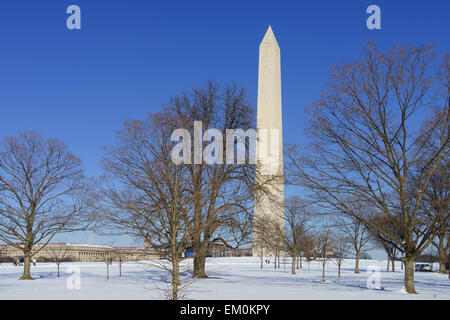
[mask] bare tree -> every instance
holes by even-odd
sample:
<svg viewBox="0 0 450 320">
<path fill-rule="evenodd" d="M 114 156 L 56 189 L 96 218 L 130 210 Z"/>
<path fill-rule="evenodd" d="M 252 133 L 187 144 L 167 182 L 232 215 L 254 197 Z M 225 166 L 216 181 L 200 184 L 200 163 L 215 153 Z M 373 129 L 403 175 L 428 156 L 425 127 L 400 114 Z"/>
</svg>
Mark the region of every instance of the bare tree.
<svg viewBox="0 0 450 320">
<path fill-rule="evenodd" d="M 208 163 L 202 160 L 205 155 L 203 149 L 209 145 L 213 138 L 203 139 L 203 130 L 217 129 L 224 133 L 232 129 L 241 129 L 245 131 L 253 127 L 254 111 L 246 96 L 246 90 L 235 85 L 227 86 L 222 89 L 218 84 L 211 80 L 203 87 L 195 87 L 190 92 L 172 97 L 166 107 L 171 113 L 175 115 L 178 122 L 178 127 L 187 130 L 194 139 L 192 151 L 193 161 L 187 165 L 190 182 L 188 188 L 192 198 L 193 205 L 191 222 L 189 228 L 194 254 L 194 278 L 207 278 L 205 269 L 206 255 L 213 240 L 222 242 L 229 247 L 237 247 L 248 242 L 250 238 L 251 224 L 251 211 L 253 207 L 253 184 L 255 175 L 251 165 L 241 163 L 227 164 L 226 153 L 221 151 L 227 142 L 224 136 L 214 136 L 214 142 L 219 145 L 214 152 L 215 161 Z M 246 158 L 249 157 L 249 148 L 245 148 Z M 244 145 L 248 145 L 248 141 L 244 139 Z M 200 135 L 200 139 L 196 138 L 196 133 Z M 233 145 L 237 144 L 237 140 L 233 140 Z"/>
<path fill-rule="evenodd" d="M 313 105 L 308 133 L 313 141 L 305 154 L 301 156 L 295 147 L 290 147 L 287 153 L 291 164 L 291 174 L 296 174 L 295 184 L 308 188 L 315 199 L 332 210 L 340 210 L 376 230 L 404 253 L 405 271 L 405 288 L 408 293 L 416 293 L 414 285 L 414 261 L 430 244 L 436 234 L 440 219 L 425 220 L 420 209 L 425 190 L 449 143 L 449 124 L 448 83 L 445 83 L 445 99 L 439 89 L 442 84 L 437 79 L 434 66 L 435 58 L 434 50 L 428 46 L 415 47 L 411 45 L 404 47 L 395 47 L 385 53 L 380 53 L 373 45 L 369 45 L 357 62 L 333 68 L 330 85 Z M 372 216 L 356 214 L 347 204 L 348 195 L 368 203 L 376 213 L 387 218 L 402 237 L 402 239 L 372 222 Z M 427 154 L 427 161 L 423 161 L 427 144 L 435 135 L 438 143 L 433 154 Z M 429 115 L 426 125 L 419 128 L 416 121 L 425 114 Z M 410 179 L 414 167 L 418 183 L 411 189 Z M 448 62 L 444 69 L 449 74 Z"/>
<path fill-rule="evenodd" d="M 21 280 L 31 280 L 30 263 L 32 257 L 45 247 L 57 233 L 79 230 L 85 228 L 86 214 L 82 196 L 86 194 L 86 184 L 82 172 L 80 160 L 68 150 L 65 144 L 56 139 L 44 139 L 41 135 L 28 130 L 17 137 L 8 137 L 3 140 L 0 146 L 0 239 L 10 245 L 24 251 L 24 271 Z M 38 243 L 42 243 L 38 250 L 33 251 L 33 246 Z"/>
<path fill-rule="evenodd" d="M 274 257 L 274 268 L 280 268 L 280 257 L 285 250 L 286 246 L 283 226 L 280 223 L 280 219 L 275 219 L 271 216 L 262 215 L 255 217 L 253 228 L 254 237 L 252 250 L 255 250 L 260 255 L 261 269 L 263 268 L 263 257 L 270 255 Z"/>
<path fill-rule="evenodd" d="M 286 240 L 284 230 L 284 220 L 279 221 L 271 217 L 269 220 L 269 231 L 267 235 L 268 241 L 268 246 L 269 250 L 274 256 L 274 268 L 280 268 L 281 263 L 280 259 L 282 254 L 286 251 Z"/>
<path fill-rule="evenodd" d="M 340 235 L 342 235 L 343 239 L 344 240 L 351 244 L 354 253 L 355 263 L 355 267 L 354 272 L 359 274 L 359 265 L 361 254 L 362 253 L 369 249 L 368 246 L 372 239 L 372 235 L 371 233 L 360 220 L 348 215 L 343 214 L 339 216 L 337 223 L 337 230 Z M 360 201 L 357 201 L 352 204 L 349 204 L 349 208 L 350 208 L 354 211 L 356 215 L 364 215 L 364 211 L 371 210 Z"/>
<path fill-rule="evenodd" d="M 317 249 L 322 261 L 322 281 L 325 282 L 325 275 L 326 263 L 330 260 L 331 260 L 333 254 L 332 249 L 332 232 L 330 227 L 328 226 L 323 226 L 322 229 L 321 233 L 317 236 Z"/>
<path fill-rule="evenodd" d="M 286 200 L 286 209 L 284 218 L 286 222 L 287 229 L 285 233 L 286 241 L 286 247 L 288 254 L 292 257 L 291 274 L 295 274 L 296 264 L 297 258 L 302 259 L 302 237 L 305 235 L 309 228 L 308 223 L 310 222 L 311 218 L 308 212 L 308 204 L 299 197 L 295 196 Z"/>
<path fill-rule="evenodd" d="M 177 165 L 172 162 L 171 155 L 173 143 L 170 139 L 171 134 L 176 127 L 176 123 L 169 113 L 165 113 L 151 114 L 145 121 L 125 121 L 123 129 L 117 132 L 116 144 L 105 149 L 104 168 L 107 174 L 103 184 L 103 190 L 98 197 L 103 200 L 97 208 L 100 223 L 98 228 L 99 232 L 110 234 L 121 234 L 126 233 L 139 239 L 145 240 L 148 245 L 159 252 L 170 264 L 163 264 L 171 279 L 171 299 L 178 300 L 179 276 L 179 267 L 181 256 L 190 243 L 188 231 L 188 217 L 191 206 L 191 197 L 188 191 L 190 182 L 185 166 Z"/>
<path fill-rule="evenodd" d="M 111 251 L 112 257 L 112 261 L 117 261 L 119 266 L 119 277 L 123 276 L 122 275 L 122 270 L 123 262 L 124 264 L 127 260 L 128 255 L 127 254 L 125 251 L 120 248 L 113 248 L 112 253 Z"/>
<path fill-rule="evenodd" d="M 446 262 L 448 262 L 447 252 L 450 250 L 450 243 L 448 240 L 448 236 L 450 225 L 450 219 L 447 215 L 447 217 L 441 225 L 439 229 L 437 237 L 433 242 L 433 244 L 436 248 L 438 252 L 439 258 L 439 272 L 442 273 L 446 273 Z M 444 229 L 443 225 L 446 225 L 446 229 Z"/>
<path fill-rule="evenodd" d="M 447 260 L 447 252 L 450 248 L 450 244 L 447 240 L 447 235 L 450 228 L 450 212 L 449 208 L 450 194 L 449 188 L 450 184 L 449 180 L 450 172 L 450 150 L 446 149 L 442 159 L 431 178 L 428 187 L 425 191 L 422 204 L 422 208 L 424 215 L 432 223 L 435 219 L 438 221 L 437 226 L 437 234 L 432 243 L 437 250 L 439 257 L 439 271 L 442 273 L 446 273 L 445 265 Z"/>
<path fill-rule="evenodd" d="M 254 219 L 253 228 L 253 238 L 254 236 L 253 246 L 252 250 L 255 250 L 258 254 L 260 258 L 260 268 L 263 269 L 263 261 L 265 256 L 269 252 L 270 244 L 270 240 L 268 236 L 270 231 L 270 219 L 266 216 L 259 216 Z"/>
<path fill-rule="evenodd" d="M 51 261 L 55 262 L 57 266 L 57 277 L 60 277 L 60 264 L 68 260 L 69 256 L 69 252 L 66 246 L 67 245 L 53 245 L 49 247 L 48 248 L 48 254 Z"/>
<path fill-rule="evenodd" d="M 353 244 L 346 239 L 334 239 L 331 246 L 333 251 L 332 260 L 337 266 L 338 268 L 338 278 L 340 278 L 341 274 L 341 267 L 343 262 L 348 256 L 350 245 Z"/>
<path fill-rule="evenodd" d="M 102 257 L 104 262 L 106 266 L 106 280 L 109 280 L 110 276 L 110 266 L 112 265 L 114 257 L 114 249 L 113 247 L 109 247 L 105 249 L 104 254 Z"/>
<path fill-rule="evenodd" d="M 387 264 L 386 271 L 388 271 L 390 262 L 392 266 L 390 271 L 395 272 L 395 262 L 397 258 L 398 252 L 402 253 L 398 246 L 388 238 L 387 238 L 385 234 L 374 228 L 370 226 L 366 226 L 373 237 L 376 244 L 380 247 L 384 249 L 387 255 Z M 399 234 L 397 230 L 390 220 L 385 217 L 380 215 L 375 215 L 372 220 L 372 223 L 378 226 L 383 230 L 389 231 L 389 234 L 395 234 L 398 239 L 403 239 L 401 234 Z"/>
<path fill-rule="evenodd" d="M 317 256 L 317 251 L 314 249 L 318 246 L 316 246 L 316 240 L 314 236 L 308 233 L 301 236 L 301 245 L 303 254 L 305 258 L 308 263 L 316 259 L 318 255 Z"/>
</svg>

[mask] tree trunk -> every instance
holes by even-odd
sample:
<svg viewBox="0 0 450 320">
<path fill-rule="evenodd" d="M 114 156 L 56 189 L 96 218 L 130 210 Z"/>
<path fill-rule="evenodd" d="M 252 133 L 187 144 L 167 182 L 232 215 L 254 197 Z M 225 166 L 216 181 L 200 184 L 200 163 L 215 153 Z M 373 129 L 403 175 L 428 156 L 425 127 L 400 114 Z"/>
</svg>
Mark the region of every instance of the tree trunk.
<svg viewBox="0 0 450 320">
<path fill-rule="evenodd" d="M 60 263 L 57 263 L 57 277 L 60 277 Z"/>
<path fill-rule="evenodd" d="M 449 263 L 450 265 L 450 232 L 447 236 L 447 263 Z M 450 280 L 450 266 L 449 264 L 448 277 Z"/>
<path fill-rule="evenodd" d="M 260 269 L 263 269 L 263 255 L 261 255 L 260 260 Z"/>
<path fill-rule="evenodd" d="M 24 270 L 23 275 L 18 279 L 21 280 L 33 280 L 33 279 L 30 272 L 31 268 L 30 266 L 31 264 L 31 250 L 24 250 Z"/>
<path fill-rule="evenodd" d="M 389 271 L 390 261 L 390 257 L 388 254 L 387 261 L 387 266 L 386 271 Z"/>
<path fill-rule="evenodd" d="M 107 268 L 107 280 L 109 280 L 109 261 L 106 262 Z"/>
<path fill-rule="evenodd" d="M 360 250 L 356 250 L 355 268 L 354 273 L 358 274 L 360 273 L 359 270 L 360 254 Z"/>
<path fill-rule="evenodd" d="M 338 264 L 338 278 L 340 278 L 341 274 L 341 264 Z"/>
<path fill-rule="evenodd" d="M 406 256 L 405 259 L 405 277 L 404 281 L 406 292 L 410 294 L 415 294 L 417 293 L 415 289 L 414 280 L 414 266 L 415 258 Z"/>
<path fill-rule="evenodd" d="M 449 263 L 450 265 L 450 247 L 447 252 L 447 263 Z M 449 280 L 450 278 L 450 266 L 449 264 L 448 275 Z M 449 244 L 450 240 L 450 234 L 447 241 L 448 241 Z"/>
<path fill-rule="evenodd" d="M 193 277 L 196 278 L 205 278 L 209 277 L 206 274 L 205 269 L 206 259 L 207 249 L 208 249 L 205 245 L 202 245 L 198 246 L 197 251 L 194 246 L 194 266 Z"/>
<path fill-rule="evenodd" d="M 296 254 L 294 249 L 292 257 L 291 271 L 291 274 L 296 274 L 295 268 L 296 260 Z"/>
<path fill-rule="evenodd" d="M 178 288 L 180 283 L 179 280 L 179 264 L 178 257 L 173 257 L 172 262 L 172 277 L 171 281 L 172 293 L 172 300 L 178 300 Z"/>
<path fill-rule="evenodd" d="M 322 282 L 325 282 L 325 258 L 322 264 Z"/>
<path fill-rule="evenodd" d="M 439 238 L 438 255 L 439 253 L 439 272 L 442 273 L 446 273 L 446 262 L 447 256 L 446 251 L 444 247 L 444 236 L 440 235 Z"/>
<path fill-rule="evenodd" d="M 121 278 L 122 274 L 122 262 L 120 259 L 119 264 L 119 275 Z"/>
<path fill-rule="evenodd" d="M 194 234 L 192 238 L 192 244 L 194 255 L 193 268 L 193 278 L 207 278 L 205 268 L 206 260 L 206 256 L 208 249 L 208 244 L 209 238 L 205 233 L 203 236 L 203 242 L 201 238 L 202 234 L 202 212 L 201 199 L 199 199 L 203 196 L 201 193 L 201 187 L 196 183 L 194 183 Z"/>
<path fill-rule="evenodd" d="M 395 257 L 393 257 L 391 261 L 392 267 L 392 272 L 395 272 Z"/>
</svg>

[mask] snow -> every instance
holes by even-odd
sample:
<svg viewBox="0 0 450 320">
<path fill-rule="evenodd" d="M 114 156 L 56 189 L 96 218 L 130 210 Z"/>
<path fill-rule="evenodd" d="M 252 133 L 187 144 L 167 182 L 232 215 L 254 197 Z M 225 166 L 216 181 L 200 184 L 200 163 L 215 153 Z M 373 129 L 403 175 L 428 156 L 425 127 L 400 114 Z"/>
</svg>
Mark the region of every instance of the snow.
<svg viewBox="0 0 450 320">
<path fill-rule="evenodd" d="M 303 263 L 303 269 L 298 269 L 296 275 L 290 275 L 290 264 L 281 265 L 281 269 L 274 269 L 273 265 L 266 264 L 260 271 L 259 258 L 241 257 L 238 258 L 208 258 L 207 263 L 207 272 L 210 278 L 193 280 L 189 277 L 192 266 L 192 259 L 184 260 L 182 270 L 187 270 L 183 274 L 189 283 L 183 293 L 186 299 L 214 299 L 223 300 L 248 299 L 252 300 L 275 299 L 444 299 L 450 299 L 450 282 L 448 276 L 434 272 L 415 272 L 415 285 L 419 295 L 409 295 L 404 293 L 403 282 L 404 273 L 397 262 L 396 272 L 386 271 L 386 261 L 374 260 L 360 260 L 360 274 L 353 274 L 354 260 L 345 260 L 342 267 L 340 280 L 337 276 L 337 266 L 331 262 L 327 263 L 326 274 L 326 281 L 322 282 L 322 274 L 320 262 Z M 148 262 L 129 262 L 122 265 L 122 277 L 119 277 L 119 267 L 115 262 L 110 268 L 110 279 L 106 280 L 106 265 L 102 263 L 61 263 L 61 278 L 56 277 L 57 266 L 53 263 L 39 263 L 31 268 L 34 281 L 26 281 L 16 280 L 21 276 L 22 268 L 2 263 L 0 267 L 0 299 L 164 299 L 164 290 L 168 285 L 164 272 Z M 77 267 L 80 272 L 80 289 L 74 287 Z M 379 283 L 377 283 L 377 268 L 379 272 Z"/>
</svg>

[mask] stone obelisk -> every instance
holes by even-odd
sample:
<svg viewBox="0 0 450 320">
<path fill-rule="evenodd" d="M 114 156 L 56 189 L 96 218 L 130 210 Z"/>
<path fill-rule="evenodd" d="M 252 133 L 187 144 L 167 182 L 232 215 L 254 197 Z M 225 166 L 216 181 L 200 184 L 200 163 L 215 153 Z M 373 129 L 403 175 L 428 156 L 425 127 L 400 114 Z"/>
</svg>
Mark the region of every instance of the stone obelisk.
<svg viewBox="0 0 450 320">
<path fill-rule="evenodd" d="M 257 109 L 257 126 L 258 134 L 256 176 L 256 182 L 258 185 L 255 192 L 255 199 L 254 216 L 255 228 L 258 224 L 257 220 L 263 221 L 269 219 L 273 222 L 278 224 L 280 232 L 284 232 L 284 193 L 283 168 L 282 112 L 281 85 L 281 72 L 280 49 L 270 25 L 260 45 L 259 50 L 258 90 Z M 261 243 L 258 238 L 263 235 L 255 229 L 253 240 L 253 255 L 258 257 L 261 253 L 257 248 Z M 264 250 L 266 255 L 271 253 Z M 265 161 L 260 159 L 265 156 Z"/>
</svg>

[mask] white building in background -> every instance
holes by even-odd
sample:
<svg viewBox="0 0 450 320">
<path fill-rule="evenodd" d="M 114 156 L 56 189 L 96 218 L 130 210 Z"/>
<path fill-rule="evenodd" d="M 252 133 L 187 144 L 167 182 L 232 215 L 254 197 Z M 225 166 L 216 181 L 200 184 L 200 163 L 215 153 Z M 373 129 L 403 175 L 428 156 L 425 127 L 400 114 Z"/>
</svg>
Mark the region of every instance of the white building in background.
<svg viewBox="0 0 450 320">
<path fill-rule="evenodd" d="M 50 243 L 41 249 L 42 244 L 36 244 L 33 248 L 33 252 L 40 250 L 34 257 L 36 258 L 38 262 L 53 261 L 57 258 L 64 261 L 83 262 L 103 262 L 110 258 L 114 261 L 126 261 L 149 260 L 158 259 L 159 257 L 157 253 L 154 249 L 139 247 L 114 247 L 102 245 L 77 244 L 63 243 Z M 16 257 L 23 257 L 23 251 L 15 247 L 8 245 L 0 245 L 0 261 L 4 262 L 9 261 Z"/>
</svg>

